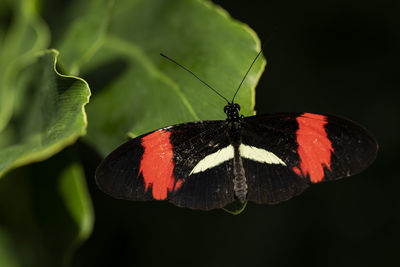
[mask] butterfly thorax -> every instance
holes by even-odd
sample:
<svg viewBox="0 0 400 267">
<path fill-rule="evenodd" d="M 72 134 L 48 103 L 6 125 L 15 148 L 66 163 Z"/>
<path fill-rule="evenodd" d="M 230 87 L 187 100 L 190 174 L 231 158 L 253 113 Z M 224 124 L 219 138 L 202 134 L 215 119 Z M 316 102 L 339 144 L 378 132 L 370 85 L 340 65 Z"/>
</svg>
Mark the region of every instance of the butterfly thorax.
<svg viewBox="0 0 400 267">
<path fill-rule="evenodd" d="M 224 107 L 224 111 L 227 116 L 227 117 L 226 121 L 229 123 L 234 123 L 241 122 L 239 121 L 243 118 L 239 114 L 240 109 L 240 105 L 236 103 L 230 103 Z"/>
<path fill-rule="evenodd" d="M 224 112 L 226 113 L 227 117 L 226 122 L 228 123 L 229 135 L 230 140 L 232 145 L 237 148 L 241 143 L 241 123 L 244 117 L 239 115 L 240 108 L 239 104 L 234 103 L 230 103 L 224 107 Z"/>
</svg>

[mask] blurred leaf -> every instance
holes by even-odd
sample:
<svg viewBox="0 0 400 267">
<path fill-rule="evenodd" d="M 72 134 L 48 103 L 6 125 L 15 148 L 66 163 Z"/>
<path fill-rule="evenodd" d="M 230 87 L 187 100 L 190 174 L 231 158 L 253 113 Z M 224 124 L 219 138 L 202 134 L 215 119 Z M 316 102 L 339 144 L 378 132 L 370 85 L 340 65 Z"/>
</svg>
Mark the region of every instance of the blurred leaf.
<svg viewBox="0 0 400 267">
<path fill-rule="evenodd" d="M 0 94 L 0 133 L 5 128 L 11 118 L 13 111 L 18 103 L 22 92 L 16 89 L 18 86 L 20 71 L 35 60 L 37 51 L 47 48 L 49 41 L 49 33 L 47 27 L 40 18 L 36 15 L 36 1 L 32 0 L 17 0 L 15 1 L 1 1 L 0 4 Z"/>
<path fill-rule="evenodd" d="M 19 109 L 15 109 L 12 120 L 0 135 L 0 175 L 4 174 L 9 169 L 36 161 L 45 159 L 53 155 L 85 133 L 87 123 L 84 108 L 89 99 L 90 92 L 86 82 L 78 78 L 61 75 L 55 70 L 57 51 L 45 51 L 36 57 L 36 61 L 22 69 L 18 75 L 18 85 L 14 90 L 20 91 Z"/>
<path fill-rule="evenodd" d="M 10 172 L 0 181 L 0 255 L 6 255 L 6 257 L 0 257 L 0 266 L 61 266 L 68 265 L 73 252 L 79 244 L 87 238 L 92 231 L 93 221 L 93 211 L 84 178 L 83 172 L 79 164 L 70 162 L 64 152 L 46 161 L 30 165 Z"/>
<path fill-rule="evenodd" d="M 76 237 L 75 243 L 77 243 L 73 245 L 78 245 L 89 237 L 92 231 L 93 226 L 94 218 L 93 210 L 91 205 L 90 198 L 87 191 L 87 187 L 84 178 L 84 174 L 82 169 L 80 165 L 75 163 L 69 166 L 61 173 L 59 183 L 59 193 L 64 199 L 66 208 L 75 222 L 75 224 L 79 226 L 79 230 Z"/>
<path fill-rule="evenodd" d="M 61 52 L 60 56 L 66 70 L 84 77 L 89 82 L 94 93 L 92 100 L 87 109 L 89 122 L 87 135 L 85 139 L 104 155 L 127 139 L 127 134 L 134 136 L 168 125 L 202 119 L 226 119 L 222 109 L 226 102 L 186 72 L 160 56 L 161 52 L 173 58 L 190 69 L 230 100 L 241 80 L 260 48 L 259 40 L 253 31 L 247 26 L 232 19 L 224 10 L 208 1 L 192 0 L 147 0 L 95 1 L 86 1 L 82 7 L 82 1 L 74 1 L 68 9 L 73 13 L 59 16 L 75 18 L 72 24 L 65 33 L 58 35 L 63 37 L 56 46 Z M 265 60 L 261 57 L 248 76 L 235 101 L 241 105 L 243 115 L 253 115 L 254 101 L 254 88 L 265 65 Z"/>
<path fill-rule="evenodd" d="M 241 201 L 236 201 L 229 204 L 223 208 L 222 209 L 227 212 L 233 215 L 238 215 L 242 213 L 245 209 L 247 205 L 247 201 L 243 203 L 239 202 Z"/>
</svg>

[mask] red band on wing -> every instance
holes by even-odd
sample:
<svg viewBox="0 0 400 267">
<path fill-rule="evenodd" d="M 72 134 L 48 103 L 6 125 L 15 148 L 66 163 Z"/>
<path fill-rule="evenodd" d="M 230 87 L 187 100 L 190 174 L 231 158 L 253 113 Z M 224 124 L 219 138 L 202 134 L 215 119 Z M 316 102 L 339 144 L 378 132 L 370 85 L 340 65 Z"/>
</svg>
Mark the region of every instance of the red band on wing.
<svg viewBox="0 0 400 267">
<path fill-rule="evenodd" d="M 152 194 L 155 200 L 163 200 L 167 198 L 167 192 L 171 192 L 174 188 L 175 179 L 173 175 L 174 163 L 172 146 L 170 142 L 170 132 L 163 130 L 158 130 L 142 138 L 142 144 L 144 151 L 140 166 L 139 174 L 142 173 L 145 184 L 146 193 L 150 186 L 152 186 Z"/>
<path fill-rule="evenodd" d="M 311 181 L 315 183 L 323 180 L 324 176 L 324 165 L 330 170 L 331 152 L 333 152 L 331 141 L 328 139 L 325 127 L 327 123 L 326 116 L 309 113 L 305 113 L 297 118 L 296 119 L 300 128 L 296 131 L 298 147 L 297 151 L 300 157 L 300 169 L 294 166 L 293 171 L 298 175 L 302 173 L 304 177 L 308 174 Z"/>
</svg>

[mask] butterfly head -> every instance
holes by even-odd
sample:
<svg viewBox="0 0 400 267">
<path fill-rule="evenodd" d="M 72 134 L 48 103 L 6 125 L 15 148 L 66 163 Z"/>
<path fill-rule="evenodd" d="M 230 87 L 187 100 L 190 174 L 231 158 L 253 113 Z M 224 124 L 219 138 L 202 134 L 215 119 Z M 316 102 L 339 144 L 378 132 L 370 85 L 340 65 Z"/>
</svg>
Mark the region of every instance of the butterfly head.
<svg viewBox="0 0 400 267">
<path fill-rule="evenodd" d="M 229 103 L 224 107 L 224 111 L 227 116 L 227 119 L 225 119 L 229 122 L 237 122 L 239 121 L 241 117 L 239 116 L 240 106 L 239 104 L 235 103 Z"/>
</svg>

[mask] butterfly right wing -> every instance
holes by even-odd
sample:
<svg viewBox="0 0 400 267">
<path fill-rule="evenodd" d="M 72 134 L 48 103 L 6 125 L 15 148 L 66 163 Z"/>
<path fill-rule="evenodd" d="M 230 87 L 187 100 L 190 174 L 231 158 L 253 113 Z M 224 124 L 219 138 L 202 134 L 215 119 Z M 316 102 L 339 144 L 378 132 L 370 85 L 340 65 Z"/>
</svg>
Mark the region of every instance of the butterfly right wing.
<svg viewBox="0 0 400 267">
<path fill-rule="evenodd" d="M 244 160 L 246 174 L 248 179 L 249 187 L 248 199 L 255 202 L 272 204 L 288 199 L 303 192 L 310 184 L 333 180 L 359 173 L 372 163 L 376 156 L 378 148 L 375 138 L 362 127 L 353 122 L 336 116 L 310 113 L 277 113 L 244 118 L 242 125 L 242 140 L 244 144 L 252 148 L 258 148 L 269 152 L 264 154 L 271 157 L 268 153 L 274 155 L 268 160 L 275 164 L 257 162 L 257 160 Z M 279 160 L 275 160 L 275 155 Z"/>
</svg>

